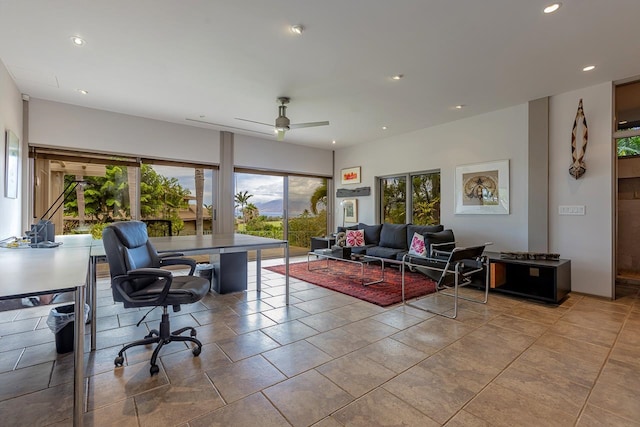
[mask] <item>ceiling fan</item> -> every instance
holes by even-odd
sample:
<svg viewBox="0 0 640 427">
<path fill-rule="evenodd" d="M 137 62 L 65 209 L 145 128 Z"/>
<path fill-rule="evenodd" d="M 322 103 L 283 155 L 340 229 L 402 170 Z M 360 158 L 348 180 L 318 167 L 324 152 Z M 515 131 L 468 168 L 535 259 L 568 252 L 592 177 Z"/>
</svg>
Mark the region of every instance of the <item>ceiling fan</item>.
<svg viewBox="0 0 640 427">
<path fill-rule="evenodd" d="M 258 124 L 273 127 L 277 133 L 277 140 L 281 142 L 284 138 L 285 132 L 292 129 L 321 126 L 329 125 L 329 121 L 312 122 L 292 124 L 291 125 L 290 120 L 286 115 L 286 104 L 290 103 L 290 98 L 286 97 L 279 97 L 278 102 L 280 103 L 278 116 L 275 121 L 275 126 L 271 124 L 240 118 L 235 119 Z"/>
</svg>

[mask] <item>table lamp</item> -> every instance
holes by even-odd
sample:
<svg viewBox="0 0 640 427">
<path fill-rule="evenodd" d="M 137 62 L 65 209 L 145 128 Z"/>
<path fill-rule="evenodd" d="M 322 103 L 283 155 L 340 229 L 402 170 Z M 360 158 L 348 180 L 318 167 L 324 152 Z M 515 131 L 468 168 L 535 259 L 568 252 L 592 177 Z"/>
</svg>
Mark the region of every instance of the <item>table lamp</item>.
<svg viewBox="0 0 640 427">
<path fill-rule="evenodd" d="M 64 204 L 68 196 L 80 185 L 84 186 L 87 181 L 79 180 L 73 180 L 68 183 L 62 192 L 40 218 L 37 223 L 36 223 L 31 226 L 31 230 L 26 231 L 26 235 L 31 241 L 30 247 L 55 247 L 59 245 L 54 243 L 55 241 L 55 227 L 51 220 L 56 213 Z"/>
</svg>

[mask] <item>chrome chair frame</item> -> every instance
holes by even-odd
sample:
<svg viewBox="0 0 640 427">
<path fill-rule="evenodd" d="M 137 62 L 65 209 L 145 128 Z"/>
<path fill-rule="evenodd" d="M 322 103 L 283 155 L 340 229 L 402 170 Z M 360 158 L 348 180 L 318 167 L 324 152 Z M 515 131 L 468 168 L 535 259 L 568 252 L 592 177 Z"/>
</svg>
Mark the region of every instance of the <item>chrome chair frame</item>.
<svg viewBox="0 0 640 427">
<path fill-rule="evenodd" d="M 403 304 L 448 318 L 455 319 L 458 313 L 458 298 L 475 303 L 486 304 L 488 300 L 489 282 L 489 258 L 483 254 L 485 246 L 493 244 L 489 242 L 479 246 L 465 247 L 456 247 L 451 252 L 437 251 L 437 255 L 448 255 L 446 259 L 405 254 L 402 260 L 402 300 Z M 411 302 L 406 301 L 405 294 L 405 268 L 418 268 L 432 270 L 441 273 L 436 285 L 436 293 L 454 298 L 453 314 L 449 315 L 444 312 L 439 312 L 423 308 Z M 480 299 L 467 297 L 460 295 L 458 289 L 472 283 L 471 276 L 485 269 L 484 297 Z M 453 274 L 453 294 L 441 291 L 450 287 L 443 282 Z M 412 258 L 419 261 L 420 263 L 412 262 Z M 417 301 L 423 298 L 418 298 L 413 301 Z"/>
</svg>

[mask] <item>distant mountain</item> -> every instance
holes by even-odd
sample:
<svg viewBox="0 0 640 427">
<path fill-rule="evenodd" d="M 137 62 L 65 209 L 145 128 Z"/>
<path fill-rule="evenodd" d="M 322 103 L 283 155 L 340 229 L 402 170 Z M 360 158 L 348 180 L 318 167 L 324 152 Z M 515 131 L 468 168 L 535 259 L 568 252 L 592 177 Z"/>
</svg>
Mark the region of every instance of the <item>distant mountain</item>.
<svg viewBox="0 0 640 427">
<path fill-rule="evenodd" d="M 261 215 L 274 216 L 282 216 L 283 208 L 283 199 L 277 199 L 273 200 L 263 203 L 254 203 L 258 209 Z"/>
</svg>

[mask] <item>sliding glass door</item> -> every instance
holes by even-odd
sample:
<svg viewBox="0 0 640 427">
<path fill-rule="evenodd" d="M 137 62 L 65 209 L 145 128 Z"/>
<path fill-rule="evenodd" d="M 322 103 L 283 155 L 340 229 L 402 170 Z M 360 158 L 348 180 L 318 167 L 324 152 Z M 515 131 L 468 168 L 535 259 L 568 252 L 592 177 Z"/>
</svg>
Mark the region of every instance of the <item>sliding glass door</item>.
<svg viewBox="0 0 640 427">
<path fill-rule="evenodd" d="M 308 251 L 311 246 L 311 237 L 322 236 L 327 235 L 327 190 L 328 180 L 324 178 L 288 176 L 288 225 L 287 229 L 288 233 L 287 238 L 291 246 L 297 248 L 302 248 L 304 252 Z"/>
<path fill-rule="evenodd" d="M 283 225 L 284 215 L 284 176 L 250 173 L 241 173 L 235 172 L 235 232 L 278 239 L 284 239 L 284 229 Z"/>
<path fill-rule="evenodd" d="M 285 239 L 290 242 L 290 255 L 305 254 L 310 248 L 312 236 L 324 236 L 327 232 L 327 197 L 330 180 L 327 178 L 290 175 L 284 173 L 280 175 L 244 171 L 235 173 L 235 232 L 279 239 Z M 273 256 L 281 256 L 281 251 Z M 263 254 L 266 258 L 272 254 Z"/>
</svg>

